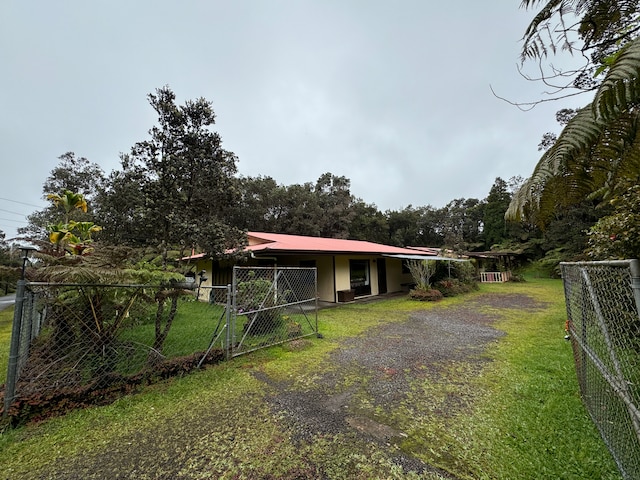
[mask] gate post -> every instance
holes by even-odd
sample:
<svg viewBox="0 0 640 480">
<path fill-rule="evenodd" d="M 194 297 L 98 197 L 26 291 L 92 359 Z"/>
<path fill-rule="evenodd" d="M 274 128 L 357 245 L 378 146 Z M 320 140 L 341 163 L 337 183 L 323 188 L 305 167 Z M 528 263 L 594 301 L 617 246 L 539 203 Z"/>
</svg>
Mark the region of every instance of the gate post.
<svg viewBox="0 0 640 480">
<path fill-rule="evenodd" d="M 640 318 L 640 262 L 637 258 L 630 261 L 631 282 L 631 286 L 633 291 L 636 307 L 639 316 Z"/>
<path fill-rule="evenodd" d="M 7 418 L 10 405 L 14 401 L 18 372 L 18 365 L 20 353 L 20 342 L 22 335 L 22 317 L 24 297 L 26 281 L 22 277 L 17 283 L 16 296 L 9 356 L 8 362 L 7 377 L 4 400 L 4 406 L 3 417 Z"/>
<path fill-rule="evenodd" d="M 231 298 L 232 294 L 232 289 L 231 284 L 228 284 L 227 287 L 226 312 L 226 327 L 225 350 L 225 356 L 228 361 L 231 357 L 231 332 L 230 334 L 232 313 L 231 314 L 232 302 Z"/>
</svg>

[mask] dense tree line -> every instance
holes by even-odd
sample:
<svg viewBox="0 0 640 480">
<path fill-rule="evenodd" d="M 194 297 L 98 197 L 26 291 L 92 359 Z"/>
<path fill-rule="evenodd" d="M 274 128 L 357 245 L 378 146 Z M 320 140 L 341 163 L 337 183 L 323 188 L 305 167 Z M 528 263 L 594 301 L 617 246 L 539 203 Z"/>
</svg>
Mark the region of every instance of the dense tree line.
<svg viewBox="0 0 640 480">
<path fill-rule="evenodd" d="M 121 155 L 119 169 L 106 173 L 96 164 L 71 152 L 63 154 L 42 187 L 45 195 L 68 190 L 83 195 L 89 206 L 88 210 L 73 212 L 79 222 L 96 222 L 104 228 L 96 237 L 102 243 L 155 250 L 166 265 L 170 251 L 181 253 L 195 249 L 219 255 L 242 242 L 247 229 L 295 234 L 366 240 L 393 245 L 442 247 L 456 251 L 507 250 L 521 252 L 526 258 L 554 263 L 564 259 L 638 257 L 638 188 L 640 181 L 640 143 L 637 136 L 640 113 L 640 1 L 570 0 L 565 2 L 524 0 L 523 8 L 540 8 L 523 36 L 522 60 L 543 61 L 556 52 L 569 51 L 585 59 L 584 67 L 566 72 L 554 65 L 549 76 L 543 71 L 541 81 L 554 87 L 558 98 L 578 92 L 591 92 L 595 98 L 581 110 L 561 109 L 556 118 L 565 127 L 560 135 L 545 134 L 539 148 L 545 151 L 531 176 L 526 179 L 496 179 L 485 199 L 459 198 L 438 209 L 429 205 L 383 211 L 350 193 L 350 179 L 327 172 L 314 182 L 284 186 L 271 177 L 238 177 L 235 154 L 223 148 L 220 136 L 211 129 L 216 119 L 212 104 L 201 97 L 178 106 L 171 88 L 163 87 L 147 97 L 158 118 L 146 138 Z M 54 207 L 31 214 L 28 227 L 20 230 L 24 238 L 45 239 L 59 218 Z M 0 241 L 0 254 L 9 259 L 10 247 Z"/>
<path fill-rule="evenodd" d="M 356 197 L 350 192 L 350 179 L 327 172 L 311 183 L 284 185 L 269 176 L 245 177 L 237 174 L 237 156 L 223 148 L 220 136 L 212 130 L 215 114 L 211 103 L 201 98 L 178 105 L 170 88 L 163 87 L 147 97 L 157 116 L 157 123 L 148 131 L 149 135 L 120 156 L 120 168 L 105 173 L 100 166 L 72 152 L 63 154 L 43 185 L 43 195 L 67 191 L 77 192 L 87 200 L 88 211 L 73 210 L 74 222 L 94 222 L 103 228 L 93 236 L 101 243 L 153 251 L 162 264 L 194 250 L 220 255 L 244 242 L 244 231 L 261 231 L 362 240 L 393 245 L 439 247 L 458 252 L 498 249 L 521 252 L 526 259 L 537 259 L 549 255 L 566 259 L 580 256 L 586 244 L 585 229 L 590 228 L 603 213 L 596 210 L 594 202 L 585 201 L 569 209 L 558 211 L 543 227 L 527 218 L 505 221 L 505 214 L 524 179 L 496 179 L 486 198 L 455 198 L 443 207 L 409 205 L 401 210 L 380 211 L 376 205 Z M 22 235 L 35 241 L 46 240 L 61 214 L 53 206 L 30 215 L 28 227 L 21 230 Z"/>
<path fill-rule="evenodd" d="M 313 183 L 282 185 L 270 177 L 245 177 L 228 174 L 204 175 L 199 186 L 202 190 L 197 195 L 176 175 L 135 166 L 130 155 L 123 155 L 122 168 L 107 175 L 98 166 L 70 152 L 60 156 L 60 163 L 50 174 L 43 186 L 43 193 L 72 188 L 86 196 L 89 207 L 87 212 L 74 212 L 78 220 L 90 220 L 99 223 L 104 229 L 96 236 L 102 243 L 135 247 L 155 247 L 165 252 L 170 248 L 186 250 L 196 249 L 216 253 L 239 242 L 239 237 L 225 236 L 228 232 L 259 231 L 363 240 L 400 246 L 419 246 L 444 247 L 459 251 L 488 249 L 513 237 L 515 230 L 504 221 L 504 214 L 511 196 L 505 181 L 498 177 L 488 197 L 484 200 L 459 198 L 440 208 L 430 206 L 414 207 L 410 205 L 401 210 L 380 211 L 375 204 L 369 204 L 350 193 L 350 179 L 328 173 L 322 175 Z M 56 222 L 60 213 L 52 207 L 35 213 L 29 219 L 31 224 L 21 232 L 34 239 L 47 237 L 47 227 Z"/>
</svg>

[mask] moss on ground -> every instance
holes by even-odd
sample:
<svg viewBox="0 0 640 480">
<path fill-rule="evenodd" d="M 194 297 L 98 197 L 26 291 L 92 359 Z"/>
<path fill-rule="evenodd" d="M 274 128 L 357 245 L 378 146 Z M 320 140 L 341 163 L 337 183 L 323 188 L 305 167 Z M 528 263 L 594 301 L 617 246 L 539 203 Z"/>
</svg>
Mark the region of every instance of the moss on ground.
<svg viewBox="0 0 640 480">
<path fill-rule="evenodd" d="M 483 286 L 478 292 L 432 304 L 410 301 L 402 297 L 366 304 L 356 304 L 320 311 L 321 339 L 311 338 L 295 348 L 282 346 L 260 351 L 188 376 L 156 384 L 141 394 L 126 397 L 108 406 L 73 412 L 64 417 L 2 433 L 0 440 L 1 477 L 6 479 L 197 478 L 270 479 L 425 479 L 456 478 L 514 479 L 547 478 L 580 479 L 585 478 L 620 479 L 616 468 L 580 403 L 569 345 L 563 339 L 564 318 L 561 282 L 540 280 L 518 284 Z M 405 339 L 400 328 L 439 315 L 455 314 L 461 317 L 474 311 L 485 333 L 498 328 L 502 336 L 487 339 L 482 348 L 454 351 L 440 362 L 422 362 L 411 356 L 411 365 L 396 365 L 388 349 L 401 348 Z M 501 299 L 502 304 L 486 301 L 492 296 Z M 367 339 L 376 340 L 367 351 Z M 369 357 L 357 360 L 363 350 Z"/>
</svg>

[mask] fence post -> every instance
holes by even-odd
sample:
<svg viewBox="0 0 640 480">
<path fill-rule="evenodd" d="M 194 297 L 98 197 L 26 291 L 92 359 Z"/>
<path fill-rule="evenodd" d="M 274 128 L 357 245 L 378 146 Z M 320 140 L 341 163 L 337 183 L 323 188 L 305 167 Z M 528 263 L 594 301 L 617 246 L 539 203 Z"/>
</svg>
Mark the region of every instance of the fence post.
<svg viewBox="0 0 640 480">
<path fill-rule="evenodd" d="M 231 284 L 227 284 L 226 312 L 225 314 L 226 316 L 225 354 L 228 361 L 231 357 L 231 335 L 230 331 L 231 327 L 231 321 L 232 315 L 231 311 L 232 305 L 231 297 L 232 293 L 232 289 Z"/>
<path fill-rule="evenodd" d="M 17 282 L 16 296 L 9 355 L 6 386 L 5 389 L 3 417 L 7 417 L 10 406 L 14 400 L 18 373 L 18 365 L 20 353 L 20 345 L 22 325 L 22 315 L 26 280 L 20 278 Z"/>
<path fill-rule="evenodd" d="M 639 316 L 640 318 L 640 262 L 637 258 L 630 261 L 631 282 L 631 286 L 633 291 L 636 307 Z"/>
</svg>

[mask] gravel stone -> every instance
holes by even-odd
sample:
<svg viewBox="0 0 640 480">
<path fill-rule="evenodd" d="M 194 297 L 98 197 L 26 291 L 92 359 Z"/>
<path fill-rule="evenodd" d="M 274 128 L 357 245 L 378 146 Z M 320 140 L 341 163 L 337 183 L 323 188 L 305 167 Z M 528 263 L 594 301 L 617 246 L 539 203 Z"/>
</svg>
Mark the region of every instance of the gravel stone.
<svg viewBox="0 0 640 480">
<path fill-rule="evenodd" d="M 341 346 L 331 354 L 327 362 L 332 368 L 318 376 L 314 388 L 300 391 L 290 382 L 275 382 L 257 371 L 256 376 L 276 390 L 269 400 L 275 410 L 290 421 L 297 441 L 311 441 L 315 435 L 356 433 L 370 441 L 387 444 L 397 437 L 402 437 L 403 433 L 390 426 L 379 423 L 369 417 L 358 415 L 361 390 L 376 408 L 392 409 L 406 398 L 412 380 L 426 376 L 435 381 L 441 379 L 445 368 L 453 362 L 463 361 L 480 371 L 488 360 L 482 355 L 489 344 L 505 334 L 492 326 L 497 317 L 496 309 L 518 309 L 523 311 L 541 308 L 542 304 L 525 295 L 505 294 L 484 294 L 460 306 L 441 306 L 411 314 L 406 321 L 384 324 L 368 330 L 360 336 L 346 339 Z M 420 473 L 434 469 L 417 459 L 400 454 L 394 460 L 405 469 Z M 465 407 L 464 399 L 451 395 L 442 414 L 446 415 Z M 366 381 L 349 384 L 354 375 Z M 438 472 L 443 476 L 453 478 L 445 472 Z"/>
<path fill-rule="evenodd" d="M 488 346 L 505 334 L 492 326 L 503 309 L 533 310 L 543 306 L 526 295 L 483 294 L 457 306 L 438 306 L 408 315 L 406 320 L 383 324 L 368 330 L 358 337 L 345 339 L 329 356 L 324 364 L 318 365 L 316 374 L 302 386 L 294 381 L 277 381 L 255 368 L 252 373 L 265 384 L 266 408 L 291 428 L 294 442 L 311 442 L 319 435 L 342 435 L 355 441 L 374 442 L 388 452 L 389 458 L 407 472 L 436 472 L 444 478 L 456 478 L 398 450 L 393 443 L 407 435 L 392 425 L 386 425 L 373 413 L 378 409 L 389 412 L 407 400 L 413 380 L 448 381 L 447 369 L 452 363 L 463 362 L 480 372 L 489 360 L 483 354 Z M 77 479 L 128 478 L 145 479 L 202 478 L 203 471 L 195 478 L 182 470 L 186 465 L 195 464 L 206 468 L 208 451 L 203 449 L 209 439 L 211 426 L 220 421 L 219 412 L 212 412 L 210 419 L 206 416 L 177 422 L 168 419 L 166 424 L 156 429 L 136 432 L 134 436 L 97 453 L 53 461 L 50 472 L 36 478 Z M 465 399 L 451 395 L 436 414 L 447 415 L 469 407 Z M 227 425 L 228 444 L 235 444 L 251 432 L 235 430 L 235 425 Z M 367 314 L 367 303 L 358 306 Z"/>
</svg>

